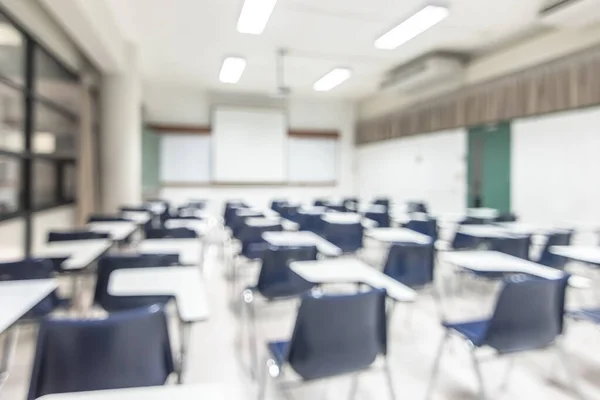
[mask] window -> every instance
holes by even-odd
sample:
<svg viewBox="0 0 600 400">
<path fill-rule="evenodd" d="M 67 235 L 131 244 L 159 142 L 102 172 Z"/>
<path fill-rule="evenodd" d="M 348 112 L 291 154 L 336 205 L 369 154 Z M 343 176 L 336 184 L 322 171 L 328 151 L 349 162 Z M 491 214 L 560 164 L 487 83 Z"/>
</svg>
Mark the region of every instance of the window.
<svg viewBox="0 0 600 400">
<path fill-rule="evenodd" d="M 76 197 L 77 179 L 77 175 L 76 166 L 74 162 L 68 162 L 61 165 L 62 171 L 61 175 L 63 178 L 61 196 L 61 200 L 65 202 L 74 201 Z"/>
<path fill-rule="evenodd" d="M 25 148 L 24 119 L 24 111 L 23 113 L 24 103 L 23 94 L 18 90 L 1 83 L 0 84 L 0 150 L 8 151 L 18 153 L 23 152 Z"/>
<path fill-rule="evenodd" d="M 35 119 L 33 136 L 32 137 L 32 152 L 39 154 L 53 154 L 65 157 L 75 157 L 76 153 L 76 134 L 79 127 L 76 117 L 66 112 L 51 108 L 43 103 L 38 102 L 35 106 Z"/>
<path fill-rule="evenodd" d="M 35 158 L 33 162 L 31 181 L 32 181 L 33 185 L 31 193 L 32 199 L 32 207 L 34 210 L 48 207 L 54 205 L 58 202 L 57 185 L 57 165 L 52 159 Z"/>
<path fill-rule="evenodd" d="M 22 209 L 22 195 L 23 197 L 21 182 L 21 158 L 5 155 L 0 155 L 0 216 L 15 213 Z"/>
<path fill-rule="evenodd" d="M 16 85 L 21 86 L 25 84 L 25 50 L 26 40 L 23 34 L 7 20 L 4 16 L 0 14 L 0 75 L 5 79 Z"/>
<path fill-rule="evenodd" d="M 35 90 L 37 95 L 54 102 L 74 114 L 78 113 L 80 102 L 80 87 L 78 77 L 61 65 L 39 46 L 36 45 L 34 55 L 34 70 Z"/>
</svg>

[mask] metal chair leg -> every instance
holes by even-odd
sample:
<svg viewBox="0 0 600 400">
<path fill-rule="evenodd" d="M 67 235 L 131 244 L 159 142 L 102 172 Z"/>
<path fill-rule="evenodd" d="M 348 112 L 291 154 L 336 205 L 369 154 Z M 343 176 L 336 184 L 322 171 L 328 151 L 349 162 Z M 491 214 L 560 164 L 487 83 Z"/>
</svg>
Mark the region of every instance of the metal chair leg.
<svg viewBox="0 0 600 400">
<path fill-rule="evenodd" d="M 386 356 L 386 358 L 384 364 L 384 370 L 390 394 L 392 400 L 395 400 L 395 392 L 392 379 L 391 372 L 389 367 L 389 363 Z"/>
<path fill-rule="evenodd" d="M 445 345 L 448 340 L 450 336 L 449 332 L 446 332 L 439 346 L 438 350 L 432 371 L 426 394 L 425 399 L 430 399 L 433 392 L 434 385 L 438 374 L 442 356 Z"/>
<path fill-rule="evenodd" d="M 269 368 L 267 359 L 266 358 L 263 364 L 263 370 L 261 374 L 261 377 L 259 377 L 259 388 L 257 400 L 264 400 L 266 396 L 266 391 L 267 381 L 269 373 L 268 370 Z"/>
<path fill-rule="evenodd" d="M 0 386 L 2 386 L 8 377 L 10 367 L 16 347 L 18 339 L 19 332 L 19 328 L 16 324 L 6 332 L 2 352 L 2 357 L 0 361 Z"/>
<path fill-rule="evenodd" d="M 349 394 L 349 400 L 354 400 L 356 397 L 357 390 L 358 386 L 358 382 L 359 374 L 355 374 L 352 378 L 351 386 Z"/>
<path fill-rule="evenodd" d="M 564 367 L 568 377 L 570 381 L 571 388 L 578 398 L 585 399 L 584 395 L 583 395 L 578 386 L 576 376 L 573 370 L 572 365 L 565 352 L 560 338 L 558 338 L 555 345 L 559 359 Z"/>
<path fill-rule="evenodd" d="M 476 349 L 473 345 L 470 350 L 472 360 L 473 364 L 474 370 L 476 374 L 479 386 L 479 399 L 481 400 L 485 400 L 485 388 L 483 378 L 479 361 L 476 356 L 475 349 L 476 351 Z"/>
<path fill-rule="evenodd" d="M 258 349 L 256 330 L 256 322 L 254 304 L 254 295 L 250 289 L 244 291 L 243 296 L 243 302 L 245 305 L 246 323 L 248 327 L 248 342 L 250 357 L 250 374 L 253 379 L 257 379 Z"/>
</svg>

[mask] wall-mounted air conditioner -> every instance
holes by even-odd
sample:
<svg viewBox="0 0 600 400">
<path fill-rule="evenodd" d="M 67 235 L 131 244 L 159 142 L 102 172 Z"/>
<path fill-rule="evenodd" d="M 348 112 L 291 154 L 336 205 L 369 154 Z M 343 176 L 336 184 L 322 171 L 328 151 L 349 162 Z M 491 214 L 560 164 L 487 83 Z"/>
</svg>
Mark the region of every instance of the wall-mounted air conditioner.
<svg viewBox="0 0 600 400">
<path fill-rule="evenodd" d="M 600 0 L 554 0 L 550 2 L 540 11 L 539 16 L 542 23 L 547 25 L 568 28 L 573 28 L 584 27 L 600 20 Z"/>
<path fill-rule="evenodd" d="M 380 90 L 385 91 L 398 91 L 407 93 L 419 89 L 423 89 L 441 83 L 445 83 L 451 80 L 460 78 L 464 70 L 466 58 L 462 55 L 451 53 L 435 53 L 418 58 L 406 64 L 401 65 L 387 72 L 380 85 Z"/>
</svg>

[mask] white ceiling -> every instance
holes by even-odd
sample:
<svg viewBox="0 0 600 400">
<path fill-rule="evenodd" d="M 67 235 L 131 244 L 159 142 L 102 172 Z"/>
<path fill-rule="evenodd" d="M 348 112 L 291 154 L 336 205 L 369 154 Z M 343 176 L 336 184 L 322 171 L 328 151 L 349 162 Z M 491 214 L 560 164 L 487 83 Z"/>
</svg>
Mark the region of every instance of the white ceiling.
<svg viewBox="0 0 600 400">
<path fill-rule="evenodd" d="M 286 60 L 286 84 L 292 87 L 293 95 L 330 96 L 349 98 L 359 98 L 374 92 L 384 71 L 425 53 L 437 50 L 453 50 L 479 54 L 538 28 L 537 13 L 545 0 L 450 0 L 450 16 L 432 29 L 395 50 L 377 50 L 372 43 L 377 37 L 425 5 L 423 0 L 279 0 L 263 34 L 258 36 L 239 34 L 235 27 L 244 0 L 106 0 L 111 6 L 125 36 L 139 45 L 144 80 L 149 83 L 173 84 L 217 90 L 245 91 L 261 93 L 275 93 L 276 48 L 287 47 L 291 54 Z M 239 83 L 234 85 L 220 84 L 218 77 L 222 61 L 228 55 L 241 55 L 247 59 L 247 68 Z M 339 66 L 350 67 L 354 73 L 350 80 L 328 93 L 317 93 L 312 90 L 312 84 L 331 69 Z"/>
</svg>

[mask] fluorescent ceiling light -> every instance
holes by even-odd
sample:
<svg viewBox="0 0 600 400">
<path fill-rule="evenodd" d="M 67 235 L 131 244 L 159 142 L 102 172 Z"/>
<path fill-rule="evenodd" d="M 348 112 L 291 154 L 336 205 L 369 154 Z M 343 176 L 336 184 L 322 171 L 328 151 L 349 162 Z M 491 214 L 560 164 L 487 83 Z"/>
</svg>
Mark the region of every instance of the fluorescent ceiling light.
<svg viewBox="0 0 600 400">
<path fill-rule="evenodd" d="M 382 49 L 394 49 L 412 39 L 435 25 L 444 19 L 449 15 L 448 7 L 428 5 L 380 37 L 375 42 L 375 47 Z"/>
<path fill-rule="evenodd" d="M 348 79 L 351 75 L 351 70 L 346 68 L 336 68 L 331 71 L 324 76 L 316 82 L 313 86 L 315 91 L 328 91 L 339 85 Z"/>
<path fill-rule="evenodd" d="M 223 62 L 219 77 L 220 81 L 224 83 L 231 83 L 229 84 L 237 83 L 240 79 L 245 69 L 246 65 L 245 59 L 237 57 L 228 57 Z"/>
<path fill-rule="evenodd" d="M 240 33 L 260 35 L 264 30 L 272 12 L 278 0 L 245 0 L 237 25 L 237 29 Z"/>
</svg>

